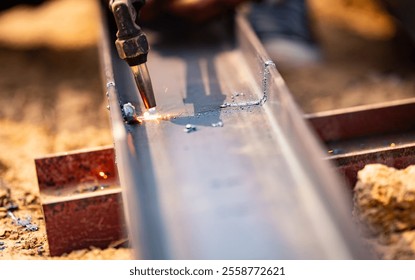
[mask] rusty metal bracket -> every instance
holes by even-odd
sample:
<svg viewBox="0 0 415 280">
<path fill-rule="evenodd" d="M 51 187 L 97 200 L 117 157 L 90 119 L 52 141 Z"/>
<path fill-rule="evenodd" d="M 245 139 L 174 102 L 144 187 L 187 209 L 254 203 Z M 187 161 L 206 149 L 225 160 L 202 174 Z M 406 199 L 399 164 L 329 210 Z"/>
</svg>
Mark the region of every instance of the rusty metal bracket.
<svg viewBox="0 0 415 280">
<path fill-rule="evenodd" d="M 47 235 L 51 256 L 58 256 L 79 249 L 94 247 L 105 248 L 112 243 L 126 238 L 126 234 L 121 195 L 117 169 L 115 165 L 115 153 L 112 147 L 99 149 L 87 150 L 56 155 L 35 159 L 35 163 L 43 212 L 45 218 Z"/>
</svg>

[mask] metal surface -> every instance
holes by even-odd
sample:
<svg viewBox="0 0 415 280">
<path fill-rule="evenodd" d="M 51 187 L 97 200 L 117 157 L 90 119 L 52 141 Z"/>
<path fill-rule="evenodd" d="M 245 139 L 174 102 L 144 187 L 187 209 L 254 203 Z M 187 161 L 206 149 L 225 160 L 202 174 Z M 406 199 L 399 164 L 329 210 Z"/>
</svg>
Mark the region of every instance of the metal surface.
<svg viewBox="0 0 415 280">
<path fill-rule="evenodd" d="M 131 76 L 123 63 L 115 55 L 104 29 L 101 51 L 108 93 L 118 166 L 130 235 L 137 258 L 152 259 L 336 259 L 369 258 L 361 245 L 350 216 L 351 199 L 339 182 L 328 163 L 324 161 L 322 149 L 301 116 L 275 66 L 268 58 L 243 16 L 237 16 L 237 43 L 219 26 L 213 40 L 208 40 L 209 30 L 200 31 L 203 35 L 203 45 L 192 40 L 182 44 L 152 43 L 153 49 L 149 59 L 159 112 L 164 116 L 163 120 L 144 120 L 141 124 L 131 125 L 123 123 L 119 106 L 129 101 L 139 109 L 139 99 Z M 268 100 L 263 105 L 220 108 L 225 103 L 247 103 L 263 99 L 264 93 Z M 183 132 L 188 123 L 197 129 L 190 133 Z M 213 126 L 220 122 L 224 126 Z"/>
<path fill-rule="evenodd" d="M 415 99 L 402 100 L 330 111 L 307 115 L 306 118 L 314 128 L 323 141 L 325 141 L 329 155 L 327 159 L 332 161 L 338 168 L 339 172 L 344 178 L 352 190 L 357 181 L 357 173 L 367 164 L 378 163 L 401 169 L 415 163 L 415 120 L 413 117 L 415 110 Z"/>
<path fill-rule="evenodd" d="M 51 256 L 58 256 L 79 249 L 94 247 L 105 248 L 112 243 L 126 238 L 126 232 L 122 206 L 121 191 L 119 186 L 117 170 L 114 163 L 115 157 L 113 148 L 105 148 L 103 149 L 69 153 L 36 159 L 35 162 L 43 211 L 45 219 L 48 242 Z"/>
</svg>

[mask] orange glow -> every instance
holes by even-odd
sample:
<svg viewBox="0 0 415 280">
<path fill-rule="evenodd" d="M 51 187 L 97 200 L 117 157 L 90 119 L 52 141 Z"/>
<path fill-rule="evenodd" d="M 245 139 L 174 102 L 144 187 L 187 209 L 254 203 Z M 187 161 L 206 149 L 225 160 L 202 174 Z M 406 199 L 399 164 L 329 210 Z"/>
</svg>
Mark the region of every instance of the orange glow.
<svg viewBox="0 0 415 280">
<path fill-rule="evenodd" d="M 109 178 L 108 177 L 105 173 L 106 172 L 101 171 L 100 173 L 99 171 L 99 176 L 100 176 L 105 179 Z"/>
</svg>

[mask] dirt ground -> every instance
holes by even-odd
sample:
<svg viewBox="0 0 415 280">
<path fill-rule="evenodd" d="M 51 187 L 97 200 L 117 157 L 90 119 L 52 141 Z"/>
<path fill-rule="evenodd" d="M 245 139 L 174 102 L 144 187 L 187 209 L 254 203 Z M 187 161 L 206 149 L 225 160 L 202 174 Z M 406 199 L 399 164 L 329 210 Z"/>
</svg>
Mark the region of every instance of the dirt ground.
<svg viewBox="0 0 415 280">
<path fill-rule="evenodd" d="M 112 139 L 104 92 L 102 88 L 97 49 L 99 19 L 95 1 L 52 0 L 36 8 L 17 7 L 0 14 L 0 127 L 0 259 L 49 259 L 45 228 L 39 200 L 34 158 L 54 153 L 112 144 Z M 317 65 L 296 69 L 287 70 L 282 69 L 282 73 L 301 108 L 306 112 L 314 112 L 336 108 L 414 97 L 415 93 L 415 63 L 413 51 L 402 37 L 393 21 L 370 0 L 310 0 L 314 28 L 323 53 L 323 61 Z M 105 249 L 90 249 L 73 252 L 57 259 L 131 259 L 130 249 Z M 38 226 L 38 231 L 28 231 L 17 225 L 7 213 L 7 207 L 19 206 L 13 213 L 18 218 L 24 219 L 30 216 L 32 223 Z"/>
<path fill-rule="evenodd" d="M 0 33 L 5 34 L 0 40 L 0 89 L 0 174 L 0 259 L 16 259 L 49 258 L 44 221 L 42 215 L 38 194 L 37 179 L 34 164 L 34 158 L 55 153 L 112 144 L 112 139 L 104 92 L 101 86 L 101 80 L 96 42 L 98 37 L 98 15 L 94 1 L 77 1 L 77 5 L 73 5 L 72 1 L 49 1 L 38 8 L 17 7 L 0 15 Z M 74 252 L 61 258 L 78 259 L 130 259 L 131 255 L 129 249 L 112 249 L 102 250 L 94 249 Z M 18 218 L 24 219 L 29 215 L 32 219 L 32 223 L 38 225 L 39 230 L 31 232 L 18 225 L 7 215 L 6 207 L 16 203 L 20 208 L 13 214 Z"/>
<path fill-rule="evenodd" d="M 402 99 L 415 97 L 415 52 L 413 46 L 394 22 L 390 16 L 384 13 L 373 1 L 365 0 L 345 1 L 316 0 L 309 1 L 314 21 L 314 30 L 323 55 L 323 62 L 316 65 L 286 71 L 282 70 L 282 74 L 297 102 L 304 112 L 308 113 Z"/>
</svg>

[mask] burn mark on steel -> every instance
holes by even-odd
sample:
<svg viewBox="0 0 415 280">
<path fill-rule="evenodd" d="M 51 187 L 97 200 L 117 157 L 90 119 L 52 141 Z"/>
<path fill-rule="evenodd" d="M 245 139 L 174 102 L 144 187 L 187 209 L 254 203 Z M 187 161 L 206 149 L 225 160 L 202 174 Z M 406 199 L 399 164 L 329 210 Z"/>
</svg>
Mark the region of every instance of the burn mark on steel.
<svg viewBox="0 0 415 280">
<path fill-rule="evenodd" d="M 260 99 L 256 100 L 249 101 L 243 102 L 229 103 L 227 102 L 221 105 L 220 104 L 220 108 L 235 107 L 246 107 L 251 106 L 262 105 L 267 101 L 269 92 L 269 80 L 270 72 L 269 68 L 271 67 L 275 67 L 275 63 L 273 61 L 269 60 L 264 63 L 264 71 L 262 81 L 262 87 L 263 95 Z"/>
</svg>

